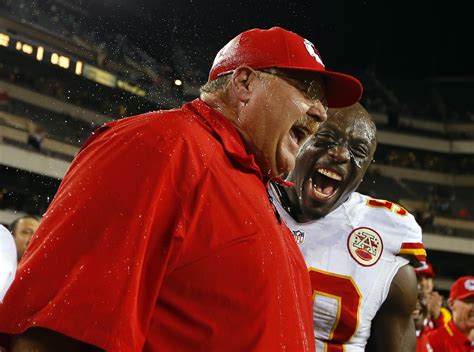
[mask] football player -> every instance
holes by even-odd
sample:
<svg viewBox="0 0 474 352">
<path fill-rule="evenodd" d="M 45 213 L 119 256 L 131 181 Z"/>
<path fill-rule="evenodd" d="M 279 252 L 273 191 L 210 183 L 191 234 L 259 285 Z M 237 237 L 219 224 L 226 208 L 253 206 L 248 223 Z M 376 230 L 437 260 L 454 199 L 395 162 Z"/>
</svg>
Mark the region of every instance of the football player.
<svg viewBox="0 0 474 352">
<path fill-rule="evenodd" d="M 276 208 L 292 230 L 305 258 L 311 279 L 313 292 L 314 323 L 317 351 L 414 351 L 416 342 L 412 315 L 417 299 L 417 279 L 410 261 L 416 265 L 425 261 L 426 253 L 422 244 L 421 230 L 412 215 L 399 205 L 385 200 L 373 199 L 365 195 L 355 192 L 372 160 L 376 147 L 376 127 L 367 111 L 359 103 L 347 108 L 330 110 L 327 121 L 321 124 L 316 134 L 306 143 L 298 156 L 295 169 L 287 178 L 296 185 L 289 188 L 274 184 L 271 190 Z"/>
</svg>

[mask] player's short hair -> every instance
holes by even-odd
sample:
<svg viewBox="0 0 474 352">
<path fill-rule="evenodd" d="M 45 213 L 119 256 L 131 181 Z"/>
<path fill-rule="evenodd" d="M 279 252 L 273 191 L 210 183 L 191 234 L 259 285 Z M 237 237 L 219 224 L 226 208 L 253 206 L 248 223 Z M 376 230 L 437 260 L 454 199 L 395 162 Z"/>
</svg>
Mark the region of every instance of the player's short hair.
<svg viewBox="0 0 474 352">
<path fill-rule="evenodd" d="M 207 83 L 200 87 L 200 92 L 203 93 L 215 93 L 219 91 L 223 91 L 226 88 L 230 81 L 232 74 L 230 73 L 225 75 L 224 75 L 217 78 L 215 80 L 209 81 Z"/>
<path fill-rule="evenodd" d="M 33 219 L 39 222 L 40 220 L 37 216 L 31 215 L 24 215 L 14 220 L 9 226 L 9 230 L 14 236 L 14 232 L 19 221 L 23 219 Z"/>
</svg>

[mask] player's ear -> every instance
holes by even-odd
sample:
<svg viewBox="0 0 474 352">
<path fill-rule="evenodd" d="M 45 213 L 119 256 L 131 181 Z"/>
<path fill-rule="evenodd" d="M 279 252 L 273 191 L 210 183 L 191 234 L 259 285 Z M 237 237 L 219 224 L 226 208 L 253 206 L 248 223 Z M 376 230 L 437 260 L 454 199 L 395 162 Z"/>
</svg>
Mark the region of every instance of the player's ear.
<svg viewBox="0 0 474 352">
<path fill-rule="evenodd" d="M 254 85 L 258 80 L 258 73 L 250 67 L 246 66 L 240 66 L 234 70 L 231 79 L 231 87 L 234 97 L 238 99 L 242 103 L 246 104 L 250 99 L 252 93 L 254 89 Z"/>
</svg>

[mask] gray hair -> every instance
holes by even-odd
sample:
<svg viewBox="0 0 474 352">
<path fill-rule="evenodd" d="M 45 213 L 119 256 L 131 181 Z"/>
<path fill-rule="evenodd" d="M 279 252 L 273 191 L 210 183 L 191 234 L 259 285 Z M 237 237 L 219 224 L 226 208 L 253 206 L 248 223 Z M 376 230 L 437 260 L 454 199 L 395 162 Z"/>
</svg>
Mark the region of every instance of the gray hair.
<svg viewBox="0 0 474 352">
<path fill-rule="evenodd" d="M 217 78 L 211 81 L 209 81 L 202 86 L 201 85 L 200 90 L 201 94 L 206 93 L 215 93 L 219 91 L 223 91 L 228 85 L 232 76 L 231 72 L 228 74 L 224 75 Z"/>
</svg>

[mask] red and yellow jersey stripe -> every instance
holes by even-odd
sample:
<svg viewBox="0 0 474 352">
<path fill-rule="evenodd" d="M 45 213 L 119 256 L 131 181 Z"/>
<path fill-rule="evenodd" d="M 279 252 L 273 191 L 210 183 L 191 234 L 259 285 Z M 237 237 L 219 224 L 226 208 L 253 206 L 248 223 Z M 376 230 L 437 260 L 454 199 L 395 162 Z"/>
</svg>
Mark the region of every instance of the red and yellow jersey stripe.
<svg viewBox="0 0 474 352">
<path fill-rule="evenodd" d="M 410 256 L 414 257 L 417 261 L 422 263 L 427 261 L 426 260 L 426 256 L 427 256 L 423 243 L 417 242 L 419 243 L 413 243 L 403 242 L 399 251 L 398 255 L 409 256 Z"/>
</svg>

